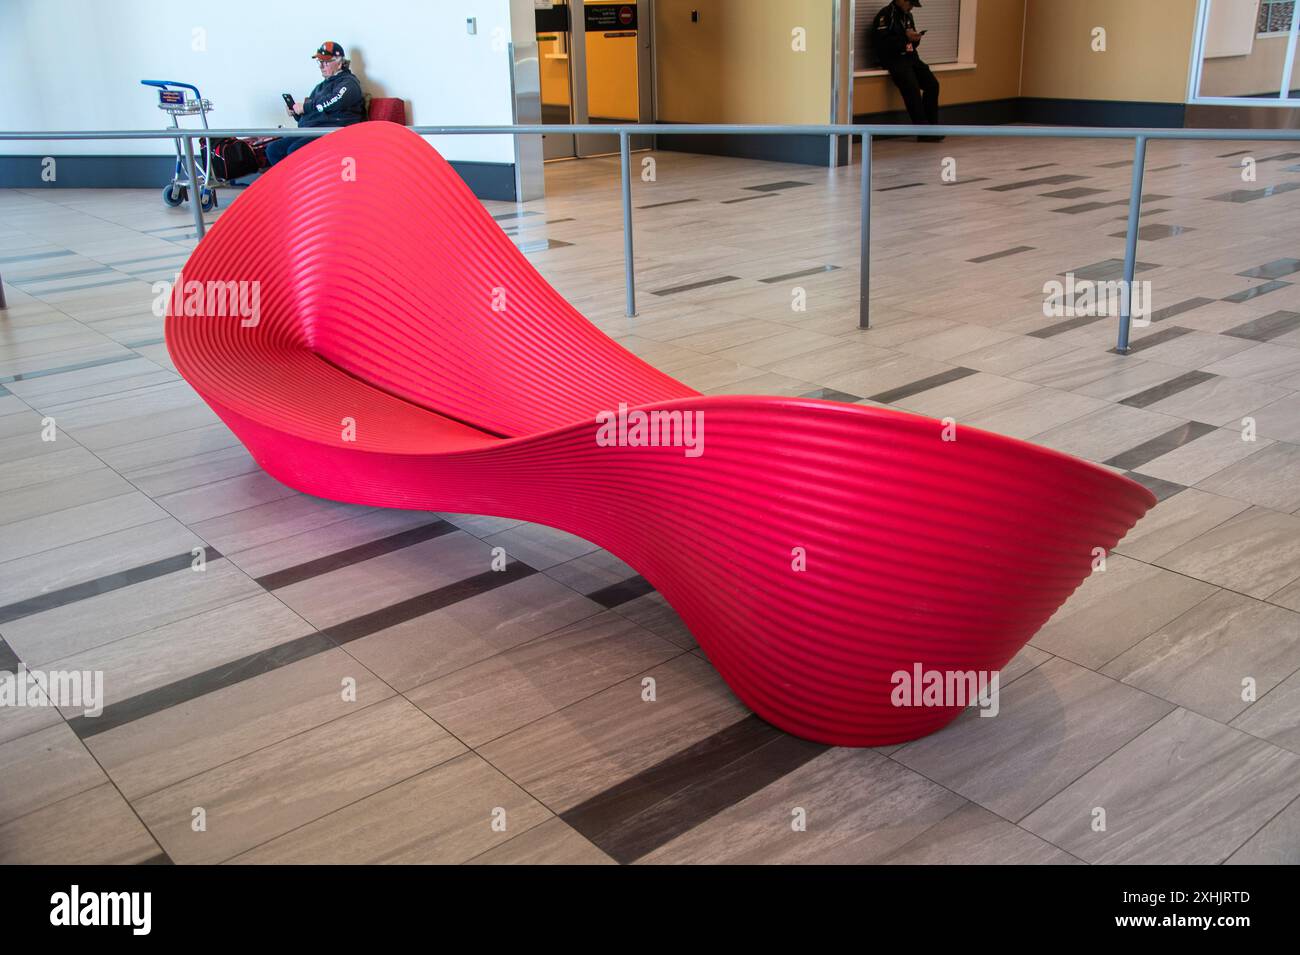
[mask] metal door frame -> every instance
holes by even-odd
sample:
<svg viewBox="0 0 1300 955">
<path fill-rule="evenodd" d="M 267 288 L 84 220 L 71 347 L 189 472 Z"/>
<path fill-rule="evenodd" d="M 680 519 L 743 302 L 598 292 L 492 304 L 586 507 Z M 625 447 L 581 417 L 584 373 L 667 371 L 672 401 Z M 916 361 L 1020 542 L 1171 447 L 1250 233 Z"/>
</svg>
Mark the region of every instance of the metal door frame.
<svg viewBox="0 0 1300 955">
<path fill-rule="evenodd" d="M 543 137 L 543 159 L 548 162 L 576 158 L 576 137 L 572 134 L 550 133 Z M 569 85 L 568 93 L 570 101 L 570 111 L 569 122 L 573 123 L 574 111 L 574 95 L 572 73 L 573 53 L 572 31 L 573 5 L 572 0 L 567 0 L 562 4 L 556 3 L 567 8 L 570 29 L 564 34 L 569 38 L 566 42 L 568 57 L 566 64 L 566 78 Z M 539 87 L 542 63 L 540 42 L 537 42 L 538 53 Z M 550 149 L 556 152 L 554 156 L 546 154 L 548 143 L 551 144 Z"/>
<path fill-rule="evenodd" d="M 574 125 L 590 125 L 586 60 L 586 37 L 585 0 L 570 0 L 570 92 Z M 637 8 L 637 78 L 639 123 L 654 123 L 654 52 L 653 41 L 654 7 L 653 0 L 631 0 Z M 603 134 L 580 133 L 575 136 L 575 151 L 577 159 L 618 154 L 621 149 L 617 133 Z M 647 134 L 631 136 L 631 148 L 635 150 L 650 149 L 653 145 L 653 137 Z M 580 18 L 576 23 L 575 14 Z"/>
</svg>

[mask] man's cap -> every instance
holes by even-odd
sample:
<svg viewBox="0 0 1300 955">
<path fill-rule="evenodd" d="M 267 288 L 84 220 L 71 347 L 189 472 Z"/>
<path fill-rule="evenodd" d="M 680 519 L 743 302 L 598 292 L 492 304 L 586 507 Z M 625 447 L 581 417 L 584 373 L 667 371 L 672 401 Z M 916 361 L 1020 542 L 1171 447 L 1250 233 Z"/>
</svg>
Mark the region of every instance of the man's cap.
<svg viewBox="0 0 1300 955">
<path fill-rule="evenodd" d="M 332 59 L 337 56 L 344 56 L 344 48 L 338 43 L 334 41 L 326 41 L 320 45 L 312 58 L 323 61 Z"/>
</svg>

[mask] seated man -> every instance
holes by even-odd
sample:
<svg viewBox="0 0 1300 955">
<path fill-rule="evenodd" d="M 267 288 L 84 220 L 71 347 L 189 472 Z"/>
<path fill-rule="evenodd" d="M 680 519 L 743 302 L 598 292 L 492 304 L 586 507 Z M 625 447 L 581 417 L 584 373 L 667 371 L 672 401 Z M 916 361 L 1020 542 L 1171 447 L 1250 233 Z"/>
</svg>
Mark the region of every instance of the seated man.
<svg viewBox="0 0 1300 955">
<path fill-rule="evenodd" d="M 917 50 L 923 35 L 916 31 L 911 9 L 922 6 L 921 0 L 892 0 L 875 17 L 869 31 L 869 37 L 881 67 L 887 70 L 902 95 L 912 125 L 932 125 L 938 123 L 938 106 L 939 84 L 929 67 L 920 58 Z M 941 141 L 943 137 L 922 135 L 917 141 Z"/>
<path fill-rule="evenodd" d="M 327 41 L 318 48 L 313 58 L 318 61 L 322 80 L 313 90 L 304 103 L 295 102 L 289 107 L 300 128 L 320 126 L 345 126 L 364 121 L 367 117 L 364 97 L 358 81 L 350 71 L 350 61 L 345 59 L 343 46 L 333 41 Z M 309 138 L 280 138 L 266 144 L 267 165 L 273 165 L 291 152 L 313 141 Z"/>
</svg>

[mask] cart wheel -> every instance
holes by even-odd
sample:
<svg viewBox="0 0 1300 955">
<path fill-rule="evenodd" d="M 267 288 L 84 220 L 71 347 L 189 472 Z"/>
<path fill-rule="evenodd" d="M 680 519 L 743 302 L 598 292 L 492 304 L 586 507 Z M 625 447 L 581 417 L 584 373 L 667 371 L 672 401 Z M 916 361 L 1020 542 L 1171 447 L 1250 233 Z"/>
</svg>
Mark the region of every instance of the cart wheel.
<svg viewBox="0 0 1300 955">
<path fill-rule="evenodd" d="M 166 205 L 170 207 L 177 207 L 185 200 L 185 192 L 184 188 L 173 183 L 165 186 L 162 192 L 163 200 Z"/>
<path fill-rule="evenodd" d="M 210 211 L 217 206 L 217 199 L 215 191 L 205 187 L 201 189 L 200 197 L 201 207 L 204 212 Z"/>
</svg>

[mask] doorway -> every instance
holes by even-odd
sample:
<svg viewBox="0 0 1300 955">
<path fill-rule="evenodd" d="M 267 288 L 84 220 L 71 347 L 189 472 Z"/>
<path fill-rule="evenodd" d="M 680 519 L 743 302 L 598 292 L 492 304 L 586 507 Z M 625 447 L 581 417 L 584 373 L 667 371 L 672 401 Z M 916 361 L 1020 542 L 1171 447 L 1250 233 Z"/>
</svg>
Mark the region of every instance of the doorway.
<svg viewBox="0 0 1300 955">
<path fill-rule="evenodd" d="M 624 3 L 594 2 L 587 0 L 537 0 L 536 18 L 542 121 L 543 125 L 648 123 L 653 121 L 653 0 Z M 550 160 L 606 155 L 619 151 L 618 137 L 613 134 L 544 134 L 543 159 Z M 632 149 L 651 148 L 650 135 L 632 137 Z"/>
</svg>

